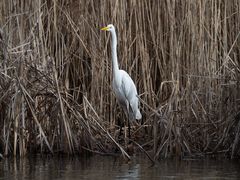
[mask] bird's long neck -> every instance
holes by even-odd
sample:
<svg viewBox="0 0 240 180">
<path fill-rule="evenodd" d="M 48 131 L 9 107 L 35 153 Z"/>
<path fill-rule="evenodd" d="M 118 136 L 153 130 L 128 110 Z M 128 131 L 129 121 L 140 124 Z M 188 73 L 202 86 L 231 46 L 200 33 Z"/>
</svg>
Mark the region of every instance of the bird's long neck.
<svg viewBox="0 0 240 180">
<path fill-rule="evenodd" d="M 115 79 L 118 69 L 119 71 L 119 68 L 117 56 L 117 38 L 115 30 L 113 31 L 111 31 L 112 39 L 112 60 L 113 72 L 113 76 Z"/>
</svg>

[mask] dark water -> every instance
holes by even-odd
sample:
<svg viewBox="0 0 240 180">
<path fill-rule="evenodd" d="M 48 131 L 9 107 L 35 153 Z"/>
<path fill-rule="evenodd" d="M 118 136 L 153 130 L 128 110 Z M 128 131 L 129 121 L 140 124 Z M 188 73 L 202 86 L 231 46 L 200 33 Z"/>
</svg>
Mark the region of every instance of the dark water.
<svg viewBox="0 0 240 180">
<path fill-rule="evenodd" d="M 222 179 L 240 179 L 240 165 L 239 161 L 221 160 L 186 160 L 182 161 L 172 160 L 162 160 L 152 167 L 148 159 L 141 157 L 135 158 L 130 162 L 126 162 L 121 158 L 117 158 L 106 156 L 93 156 L 86 158 L 73 158 L 53 157 L 47 158 L 39 157 L 35 157 L 20 159 L 10 159 L 0 161 L 0 180 L 4 179 L 15 180 L 26 180 L 30 179 L 41 180 L 65 180 L 96 179 L 103 180 L 118 179 L 122 180 L 129 179 L 199 179 L 205 180 Z"/>
</svg>

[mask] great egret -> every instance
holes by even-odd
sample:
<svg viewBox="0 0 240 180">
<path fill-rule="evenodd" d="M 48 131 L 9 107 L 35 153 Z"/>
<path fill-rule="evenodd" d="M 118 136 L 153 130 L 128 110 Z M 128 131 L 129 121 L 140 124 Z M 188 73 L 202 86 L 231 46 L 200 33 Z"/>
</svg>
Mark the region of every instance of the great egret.
<svg viewBox="0 0 240 180">
<path fill-rule="evenodd" d="M 115 95 L 118 101 L 124 110 L 130 121 L 137 119 L 138 120 L 142 118 L 142 116 L 139 109 L 139 102 L 137 90 L 135 85 L 132 79 L 126 71 L 119 69 L 118 61 L 117 56 L 117 38 L 115 28 L 111 23 L 107 26 L 100 29 L 102 30 L 111 32 L 112 40 L 112 44 L 111 48 L 112 52 L 112 56 L 113 76 L 113 80 L 112 84 Z M 129 131 L 129 137 L 130 135 L 130 126 L 128 121 Z"/>
</svg>

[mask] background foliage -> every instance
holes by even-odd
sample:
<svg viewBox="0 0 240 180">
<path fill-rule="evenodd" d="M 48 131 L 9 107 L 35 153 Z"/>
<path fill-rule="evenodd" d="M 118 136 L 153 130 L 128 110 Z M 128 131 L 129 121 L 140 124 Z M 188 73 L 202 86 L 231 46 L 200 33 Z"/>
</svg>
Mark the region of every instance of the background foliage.
<svg viewBox="0 0 240 180">
<path fill-rule="evenodd" d="M 238 113 L 240 96 L 239 90 L 240 28 L 240 0 L 204 0 L 194 1 L 158 0 L 125 1 L 119 0 L 59 0 L 1 0 L 0 5 L 0 24 L 1 28 L 0 53 L 0 153 L 7 155 L 23 155 L 29 152 L 51 151 L 56 152 L 80 152 L 84 149 L 90 151 L 105 153 L 112 153 L 118 148 L 124 153 L 121 142 L 117 142 L 118 126 L 119 122 L 125 118 L 122 111 L 119 107 L 111 90 L 111 80 L 112 76 L 111 67 L 110 38 L 108 33 L 100 32 L 100 28 L 111 23 L 116 26 L 118 35 L 118 53 L 120 67 L 128 72 L 136 83 L 141 99 L 141 109 L 143 116 L 141 126 L 132 128 L 133 139 L 145 149 L 152 151 L 155 158 L 171 155 L 184 155 L 222 153 L 226 153 L 233 157 L 239 153 L 240 122 Z"/>
</svg>

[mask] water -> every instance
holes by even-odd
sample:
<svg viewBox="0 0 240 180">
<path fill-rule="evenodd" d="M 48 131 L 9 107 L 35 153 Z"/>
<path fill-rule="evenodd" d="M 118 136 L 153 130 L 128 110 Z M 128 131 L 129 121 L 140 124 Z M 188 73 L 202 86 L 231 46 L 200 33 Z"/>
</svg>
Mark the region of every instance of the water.
<svg viewBox="0 0 240 180">
<path fill-rule="evenodd" d="M 105 180 L 115 179 L 119 180 L 132 179 L 181 179 L 185 180 L 190 179 L 208 180 L 221 179 L 240 179 L 240 163 L 235 161 L 225 160 L 186 160 L 182 161 L 172 160 L 161 160 L 152 167 L 149 160 L 143 157 L 135 157 L 131 162 L 127 162 L 120 158 L 105 156 L 93 156 L 86 158 L 49 157 L 42 158 L 44 157 L 36 157 L 19 159 L 9 159 L 4 161 L 0 161 L 0 180 L 29 180 L 27 179 L 44 180 L 50 179 L 53 180 L 78 180 L 82 179 Z"/>
</svg>

